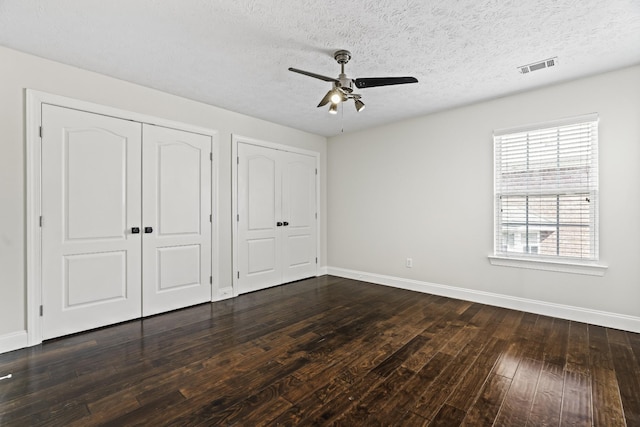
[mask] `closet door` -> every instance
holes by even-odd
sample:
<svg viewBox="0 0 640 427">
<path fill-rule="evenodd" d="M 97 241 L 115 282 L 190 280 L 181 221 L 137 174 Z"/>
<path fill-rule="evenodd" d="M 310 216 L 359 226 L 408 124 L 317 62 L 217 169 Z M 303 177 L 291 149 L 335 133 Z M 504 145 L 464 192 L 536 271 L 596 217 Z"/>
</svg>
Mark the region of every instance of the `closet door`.
<svg viewBox="0 0 640 427">
<path fill-rule="evenodd" d="M 245 293 L 316 275 L 316 177 L 314 157 L 243 143 L 238 143 L 238 219 L 238 274 L 236 281 L 239 293 Z"/>
<path fill-rule="evenodd" d="M 316 163 L 314 157 L 295 153 L 283 153 L 281 162 L 282 168 L 282 219 L 286 225 L 281 230 L 282 235 L 283 283 L 298 280 L 316 275 L 317 268 L 316 229 Z"/>
<path fill-rule="evenodd" d="M 238 260 L 239 276 L 237 281 L 239 293 L 245 293 L 272 286 L 282 283 L 281 239 L 280 230 L 283 226 L 281 215 L 281 175 L 279 159 L 281 152 L 263 147 L 248 144 L 238 143 L 238 220 Z"/>
<path fill-rule="evenodd" d="M 211 301 L 211 187 L 211 137 L 162 127 L 144 124 L 143 129 L 143 197 L 142 207 L 143 215 L 142 225 L 143 239 L 143 317 L 204 302 Z"/>
<path fill-rule="evenodd" d="M 50 105 L 42 105 L 42 278 L 43 338 L 46 339 L 136 318 L 141 315 L 141 234 L 135 228 L 140 228 L 141 210 L 141 124 L 129 121 Z"/>
</svg>

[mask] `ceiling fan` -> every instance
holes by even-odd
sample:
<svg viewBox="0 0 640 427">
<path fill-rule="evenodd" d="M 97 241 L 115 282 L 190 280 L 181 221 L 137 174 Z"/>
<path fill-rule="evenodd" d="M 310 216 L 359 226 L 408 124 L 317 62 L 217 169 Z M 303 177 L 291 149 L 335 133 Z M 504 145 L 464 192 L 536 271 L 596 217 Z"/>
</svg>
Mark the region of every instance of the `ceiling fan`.
<svg viewBox="0 0 640 427">
<path fill-rule="evenodd" d="M 359 89 L 363 89 L 372 87 L 414 83 L 419 81 L 414 77 L 375 77 L 351 79 L 345 74 L 344 67 L 347 62 L 351 59 L 351 53 L 346 50 L 339 50 L 334 53 L 334 59 L 341 65 L 341 72 L 337 78 L 333 78 L 294 68 L 288 68 L 288 70 L 294 72 L 305 75 L 325 81 L 333 83 L 333 86 L 322 99 L 318 105 L 320 107 L 330 103 L 329 113 L 336 114 L 339 103 L 352 99 L 354 100 L 356 110 L 359 112 L 366 107 L 361 99 L 361 95 L 354 92 L 354 86 Z"/>
</svg>

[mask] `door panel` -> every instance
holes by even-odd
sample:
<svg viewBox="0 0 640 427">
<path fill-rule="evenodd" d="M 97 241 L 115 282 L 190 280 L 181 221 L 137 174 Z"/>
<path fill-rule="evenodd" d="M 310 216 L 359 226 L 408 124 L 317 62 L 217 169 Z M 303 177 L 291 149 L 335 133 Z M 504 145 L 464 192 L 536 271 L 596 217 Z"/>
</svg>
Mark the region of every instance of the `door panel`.
<svg viewBox="0 0 640 427">
<path fill-rule="evenodd" d="M 310 251 L 313 247 L 310 243 L 310 236 L 306 235 L 289 235 L 287 241 L 288 253 L 287 251 L 288 259 L 288 266 L 290 269 L 299 267 L 303 265 L 311 265 L 310 258 L 313 255 L 315 261 L 315 255 Z"/>
<path fill-rule="evenodd" d="M 248 231 L 257 232 L 263 230 L 275 231 L 276 217 L 280 213 L 276 212 L 276 164 L 275 159 L 256 154 L 246 156 L 246 190 L 247 194 L 246 201 L 247 205 Z M 265 153 L 268 155 L 272 153 Z"/>
<path fill-rule="evenodd" d="M 122 251 L 89 254 L 69 255 L 64 257 L 65 266 L 63 284 L 68 307 L 73 308 L 98 302 L 106 302 L 126 299 L 127 295 L 126 252 Z M 86 286 L 90 282 L 93 286 Z"/>
<path fill-rule="evenodd" d="M 247 275 L 251 277 L 258 274 L 262 274 L 277 271 L 276 263 L 277 243 L 275 238 L 265 238 L 261 239 L 255 238 L 247 240 Z"/>
<path fill-rule="evenodd" d="M 167 247 L 158 249 L 158 288 L 160 292 L 171 289 L 186 287 L 197 286 L 201 281 L 199 276 L 201 259 L 200 260 L 201 249 L 200 245 L 192 245 L 188 246 Z"/>
<path fill-rule="evenodd" d="M 146 316 L 204 302 L 211 300 L 211 224 L 210 220 L 211 208 L 211 137 L 162 127 L 144 124 L 143 129 L 143 257 L 143 315 Z"/>
<path fill-rule="evenodd" d="M 67 172 L 64 177 L 64 191 L 67 216 L 66 240 L 101 238 L 123 238 L 126 227 L 126 207 L 121 202 L 123 196 L 126 192 L 127 166 L 127 139 L 108 130 L 92 128 L 94 129 L 66 129 L 63 150 L 65 154 L 63 169 Z M 92 204 L 86 201 L 92 199 Z"/>
<path fill-rule="evenodd" d="M 202 212 L 199 206 L 202 202 L 202 188 L 203 171 L 202 156 L 208 157 L 208 141 L 205 140 L 201 148 L 198 141 L 195 146 L 182 141 L 160 143 L 156 148 L 157 162 L 158 166 L 156 175 L 158 198 L 158 232 L 160 236 L 200 234 L 201 228 Z M 146 138 L 145 140 L 145 150 L 148 146 Z M 204 163 L 205 168 L 209 165 Z"/>
<path fill-rule="evenodd" d="M 43 338 L 47 339 L 139 317 L 141 313 L 140 284 L 140 234 L 131 234 L 131 228 L 140 226 L 140 199 L 141 125 L 129 121 L 43 104 L 42 117 L 43 134 L 42 143 L 42 272 Z"/>
</svg>

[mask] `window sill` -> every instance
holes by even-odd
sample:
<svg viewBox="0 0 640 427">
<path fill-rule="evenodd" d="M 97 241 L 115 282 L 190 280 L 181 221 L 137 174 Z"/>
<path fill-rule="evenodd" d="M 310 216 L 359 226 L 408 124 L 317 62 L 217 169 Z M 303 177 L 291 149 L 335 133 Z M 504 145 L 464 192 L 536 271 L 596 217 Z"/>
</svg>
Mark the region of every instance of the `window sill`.
<svg viewBox="0 0 640 427">
<path fill-rule="evenodd" d="M 592 263 L 586 263 L 546 260 L 538 259 L 517 258 L 489 255 L 489 260 L 492 265 L 530 269 L 569 273 L 596 276 L 603 276 L 608 266 Z"/>
</svg>

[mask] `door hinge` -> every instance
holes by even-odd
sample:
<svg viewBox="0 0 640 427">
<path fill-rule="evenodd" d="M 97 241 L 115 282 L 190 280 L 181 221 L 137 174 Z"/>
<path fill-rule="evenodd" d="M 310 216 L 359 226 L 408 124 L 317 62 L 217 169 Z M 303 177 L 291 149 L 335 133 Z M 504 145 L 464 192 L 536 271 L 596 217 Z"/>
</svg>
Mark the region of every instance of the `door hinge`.
<svg viewBox="0 0 640 427">
<path fill-rule="evenodd" d="M 40 216 L 39 219 L 39 226 L 42 227 L 43 225 L 43 216 Z"/>
<path fill-rule="evenodd" d="M 237 214 L 237 222 L 239 222 L 239 214 Z"/>
<path fill-rule="evenodd" d="M 240 278 L 240 274 L 238 270 L 237 275 L 238 280 Z"/>
<path fill-rule="evenodd" d="M 43 129 L 41 125 L 39 128 L 39 137 L 42 138 L 43 134 Z"/>
<path fill-rule="evenodd" d="M 239 156 L 237 158 L 237 163 L 239 166 L 240 161 Z"/>
<path fill-rule="evenodd" d="M 315 214 L 315 219 L 319 218 L 318 217 L 317 211 Z"/>
<path fill-rule="evenodd" d="M 214 153 L 210 152 L 210 161 L 213 161 L 213 154 Z"/>
<path fill-rule="evenodd" d="M 210 223 L 212 223 L 212 214 L 210 214 Z"/>
<path fill-rule="evenodd" d="M 43 315 L 43 305 L 40 305 L 39 308 L 39 314 L 41 318 Z"/>
<path fill-rule="evenodd" d="M 212 276 L 210 276 L 210 284 L 212 284 L 213 283 Z"/>
<path fill-rule="evenodd" d="M 315 171 L 315 175 L 318 175 L 318 170 L 316 167 Z"/>
</svg>

